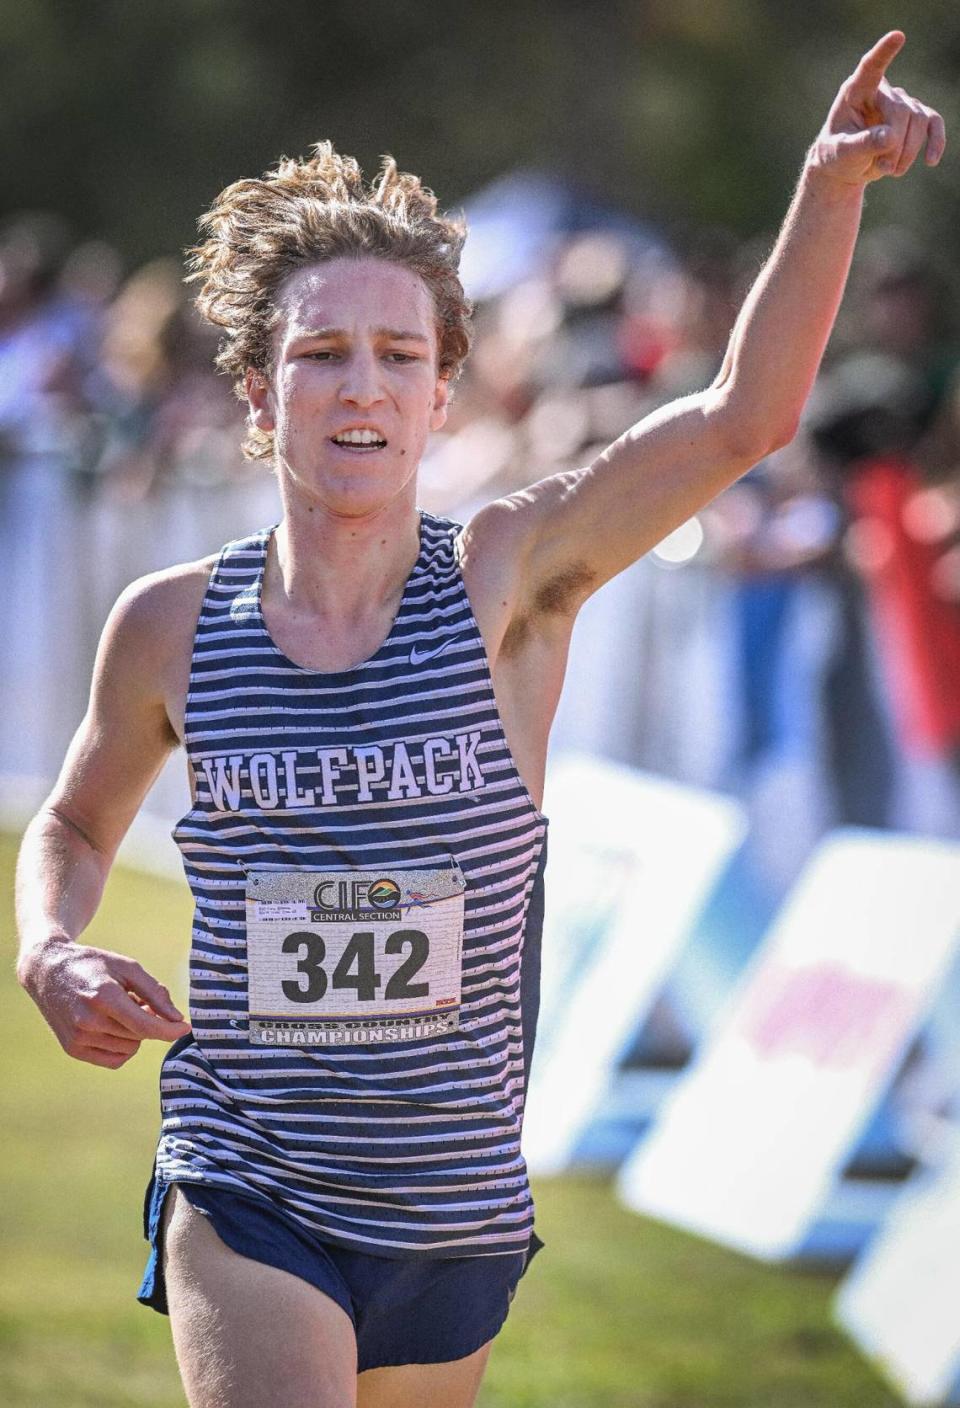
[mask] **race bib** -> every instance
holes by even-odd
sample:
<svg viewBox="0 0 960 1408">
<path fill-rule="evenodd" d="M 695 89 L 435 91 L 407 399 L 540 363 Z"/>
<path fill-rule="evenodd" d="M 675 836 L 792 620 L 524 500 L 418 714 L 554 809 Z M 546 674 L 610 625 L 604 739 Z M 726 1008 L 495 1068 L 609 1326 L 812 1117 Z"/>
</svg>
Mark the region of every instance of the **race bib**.
<svg viewBox="0 0 960 1408">
<path fill-rule="evenodd" d="M 460 1003 L 465 878 L 453 858 L 445 865 L 411 869 L 248 871 L 246 886 L 249 1035 L 254 1044 L 284 1047 L 364 1046 L 433 1037 L 458 1029 Z"/>
</svg>

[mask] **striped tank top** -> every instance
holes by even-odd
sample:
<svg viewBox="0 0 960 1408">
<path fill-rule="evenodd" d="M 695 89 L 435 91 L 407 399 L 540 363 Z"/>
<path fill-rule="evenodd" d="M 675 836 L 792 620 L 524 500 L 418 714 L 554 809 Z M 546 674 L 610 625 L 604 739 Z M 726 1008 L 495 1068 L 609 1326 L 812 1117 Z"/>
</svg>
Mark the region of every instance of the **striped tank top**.
<svg viewBox="0 0 960 1408">
<path fill-rule="evenodd" d="M 154 1173 L 163 1182 L 194 1182 L 268 1200 L 317 1235 L 342 1246 L 379 1255 L 437 1257 L 516 1253 L 540 1244 L 520 1135 L 537 1019 L 547 824 L 518 774 L 498 713 L 484 644 L 466 592 L 454 540 L 462 525 L 420 509 L 420 549 L 388 637 L 370 658 L 348 671 L 322 672 L 296 665 L 274 644 L 261 613 L 261 589 L 272 526 L 224 546 L 212 571 L 196 627 L 185 719 L 185 744 L 195 784 L 195 805 L 173 828 L 195 904 L 190 960 L 190 1032 L 169 1047 L 160 1071 L 161 1128 Z M 338 913 L 350 942 L 334 968 L 310 921 Z M 320 983 L 326 1005 L 346 1004 L 350 1021 L 297 1020 Z M 439 970 L 425 956 L 444 922 L 452 912 Z M 396 916 L 396 929 L 374 954 L 373 936 L 391 927 L 381 915 Z"/>
</svg>

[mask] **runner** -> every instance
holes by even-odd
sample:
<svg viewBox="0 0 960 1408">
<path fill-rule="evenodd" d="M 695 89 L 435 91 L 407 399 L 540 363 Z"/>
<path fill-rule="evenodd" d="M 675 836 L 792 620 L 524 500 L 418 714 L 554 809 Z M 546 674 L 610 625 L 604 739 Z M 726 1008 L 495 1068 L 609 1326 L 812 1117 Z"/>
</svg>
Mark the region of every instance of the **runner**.
<svg viewBox="0 0 960 1408">
<path fill-rule="evenodd" d="M 19 978 L 71 1057 L 117 1069 L 149 1038 L 172 1042 L 161 1066 L 161 1135 L 145 1201 L 145 1230 L 153 1246 L 138 1299 L 169 1316 L 184 1387 L 193 1408 L 472 1405 L 491 1346 L 539 1240 L 519 1137 L 536 1024 L 547 821 L 540 810 L 548 733 L 561 687 L 571 627 L 584 600 L 794 433 L 837 312 L 869 182 L 943 155 L 942 119 L 883 78 L 904 37 L 893 31 L 867 54 L 841 90 L 807 158 L 782 232 L 738 318 L 722 370 L 711 387 L 648 416 L 584 470 L 556 475 L 484 508 L 467 526 L 417 509 L 417 467 L 468 350 L 468 308 L 457 275 L 463 228 L 438 214 L 432 194 L 388 158 L 372 188 L 330 145 L 224 191 L 202 223 L 206 238 L 192 254 L 201 312 L 225 332 L 218 360 L 250 406 L 246 454 L 272 464 L 284 504 L 281 522 L 227 544 L 217 555 L 138 579 L 122 594 L 103 632 L 88 709 L 54 790 L 25 834 L 18 871 Z M 135 959 L 80 943 L 121 840 L 171 749 L 187 751 L 194 805 L 174 830 L 197 906 L 191 949 L 189 1023 Z"/>
</svg>

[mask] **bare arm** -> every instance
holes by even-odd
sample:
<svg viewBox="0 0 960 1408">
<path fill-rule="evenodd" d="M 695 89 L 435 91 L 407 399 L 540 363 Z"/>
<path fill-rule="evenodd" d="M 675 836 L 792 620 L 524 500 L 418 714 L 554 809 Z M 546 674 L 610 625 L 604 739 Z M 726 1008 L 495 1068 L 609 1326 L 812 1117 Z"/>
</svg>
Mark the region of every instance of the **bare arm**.
<svg viewBox="0 0 960 1408">
<path fill-rule="evenodd" d="M 577 582 L 581 599 L 632 563 L 764 457 L 792 439 L 839 309 L 859 227 L 865 185 L 875 178 L 904 175 L 925 145 L 928 164 L 940 160 L 945 140 L 940 116 L 888 84 L 882 74 L 902 45 L 904 37 L 896 30 L 876 44 L 841 88 L 820 135 L 811 148 L 778 239 L 738 316 L 720 373 L 708 389 L 658 409 L 619 438 L 587 468 L 551 476 L 492 507 L 492 520 L 511 514 L 523 528 L 516 535 L 524 557 L 519 576 L 528 600 L 556 581 Z"/>
<path fill-rule="evenodd" d="M 166 989 L 129 957 L 76 942 L 96 912 L 116 850 L 172 747 L 177 743 L 162 698 L 163 642 L 160 590 L 147 579 L 128 588 L 113 609 L 100 641 L 88 710 L 72 742 L 54 790 L 25 832 L 17 863 L 16 906 L 19 942 L 17 978 L 38 1006 L 65 1050 L 75 1058 L 114 1068 L 128 1060 L 144 1038 L 173 1039 L 190 1029 L 176 1010 Z"/>
</svg>

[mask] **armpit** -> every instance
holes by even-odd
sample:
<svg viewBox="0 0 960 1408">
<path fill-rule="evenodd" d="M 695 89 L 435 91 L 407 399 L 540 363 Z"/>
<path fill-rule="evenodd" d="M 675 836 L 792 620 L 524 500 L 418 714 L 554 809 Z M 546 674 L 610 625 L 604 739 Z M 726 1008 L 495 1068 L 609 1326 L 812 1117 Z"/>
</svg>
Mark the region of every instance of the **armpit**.
<svg viewBox="0 0 960 1408">
<path fill-rule="evenodd" d="M 512 618 L 501 643 L 501 654 L 509 658 L 520 651 L 537 621 L 547 617 L 572 615 L 578 608 L 597 579 L 597 573 L 584 562 L 580 561 L 568 565 L 545 581 L 536 589 L 531 606 L 519 612 Z"/>
<path fill-rule="evenodd" d="M 597 579 L 597 572 L 581 561 L 570 564 L 551 577 L 538 588 L 534 597 L 534 612 L 545 614 L 568 614 L 580 605 L 592 585 Z"/>
</svg>

